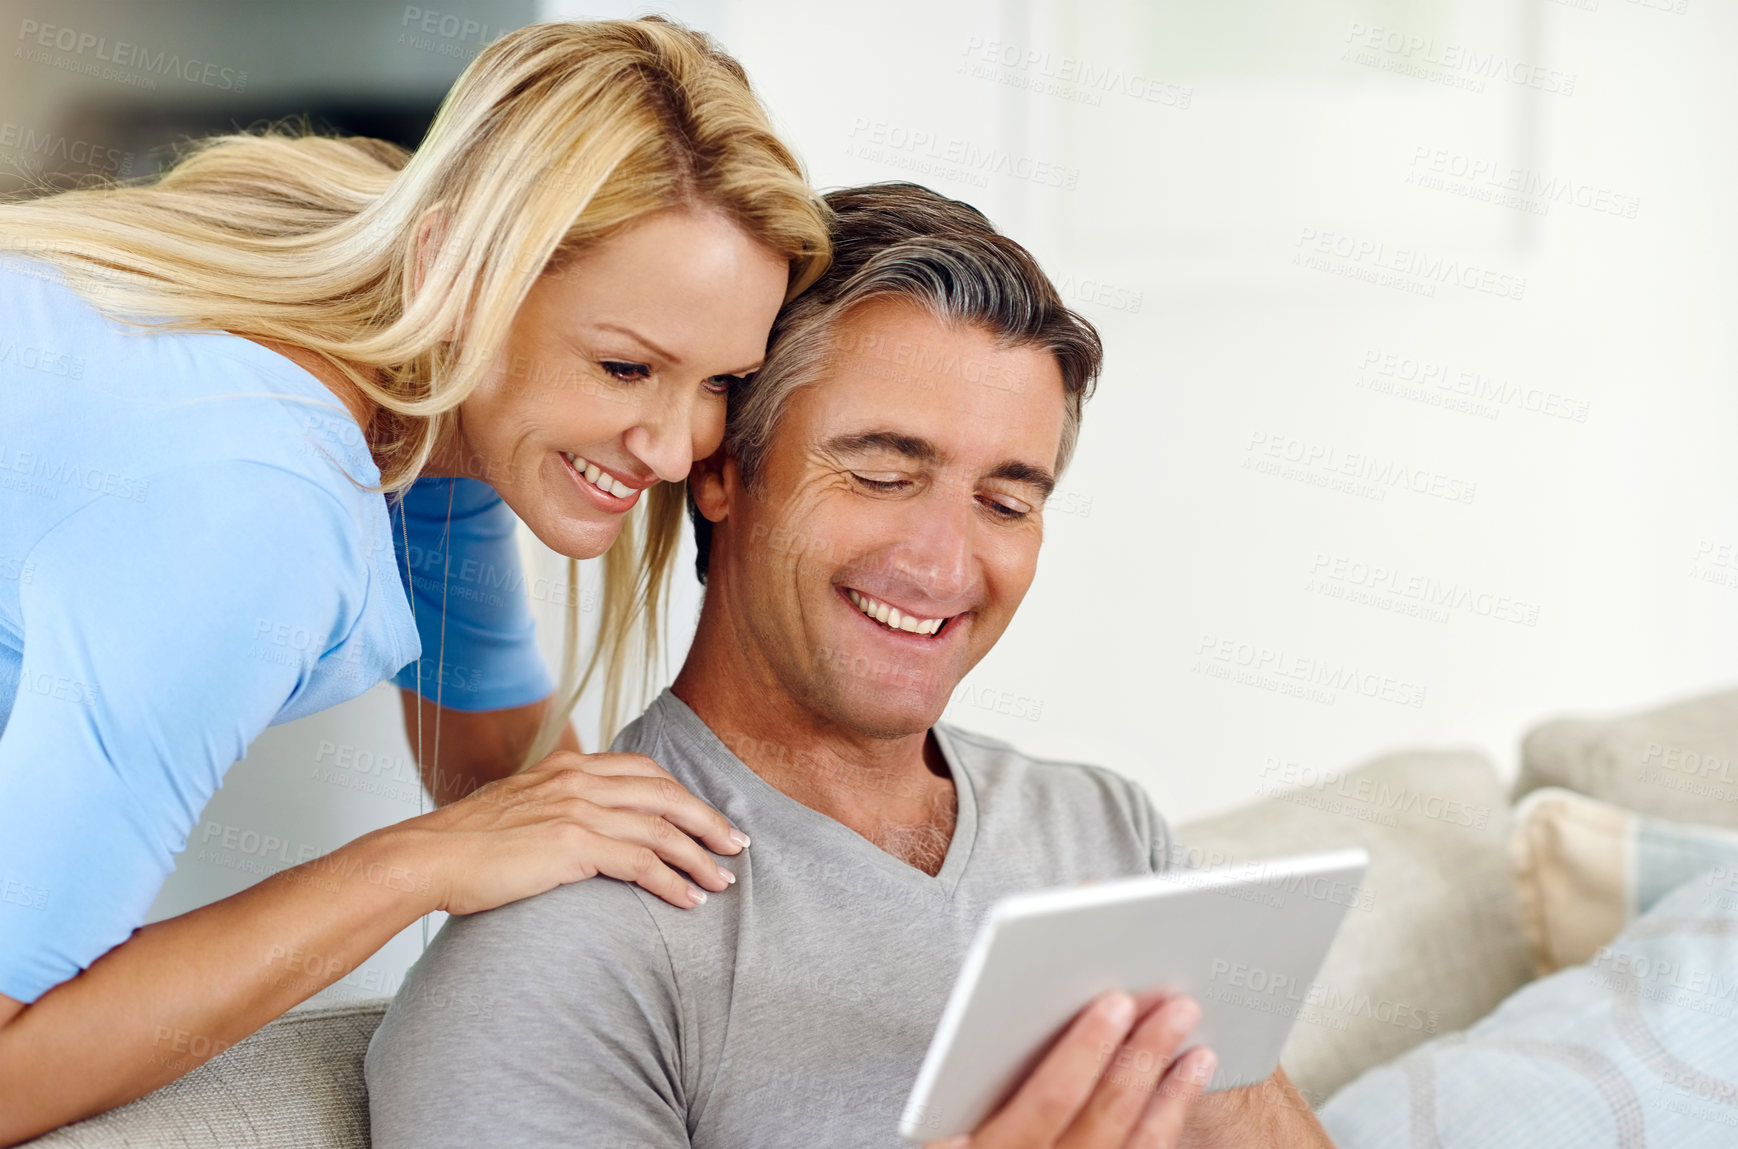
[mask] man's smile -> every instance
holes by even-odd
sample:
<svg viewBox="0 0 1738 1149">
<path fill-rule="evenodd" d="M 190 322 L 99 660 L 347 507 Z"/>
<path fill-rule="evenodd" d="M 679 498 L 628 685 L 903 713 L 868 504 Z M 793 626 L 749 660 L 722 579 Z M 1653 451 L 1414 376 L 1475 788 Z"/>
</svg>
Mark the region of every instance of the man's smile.
<svg viewBox="0 0 1738 1149">
<path fill-rule="evenodd" d="M 925 618 L 898 608 L 884 601 L 849 587 L 840 587 L 842 594 L 857 611 L 884 630 L 937 641 L 939 636 L 958 615 Z"/>
</svg>

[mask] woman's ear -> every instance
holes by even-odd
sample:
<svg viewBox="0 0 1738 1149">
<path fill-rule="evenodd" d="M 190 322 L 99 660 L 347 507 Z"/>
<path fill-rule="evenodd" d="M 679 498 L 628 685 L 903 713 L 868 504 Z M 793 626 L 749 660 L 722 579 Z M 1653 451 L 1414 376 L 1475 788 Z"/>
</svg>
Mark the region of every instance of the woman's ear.
<svg viewBox="0 0 1738 1149">
<path fill-rule="evenodd" d="M 445 237 L 446 220 L 444 211 L 438 206 L 427 210 L 418 221 L 416 232 L 416 255 L 413 294 L 420 294 L 428 271 Z"/>
<path fill-rule="evenodd" d="M 429 273 L 445 242 L 448 218 L 445 208 L 438 205 L 425 211 L 417 222 L 414 245 L 416 256 L 413 267 L 413 297 L 420 297 Z M 458 340 L 462 319 L 456 318 L 441 337 L 441 343 L 451 343 Z"/>
<path fill-rule="evenodd" d="M 731 488 L 737 483 L 739 477 L 734 460 L 730 459 L 722 445 L 710 455 L 694 462 L 689 479 L 690 493 L 696 507 L 705 519 L 715 524 L 723 521 L 727 516 Z"/>
</svg>

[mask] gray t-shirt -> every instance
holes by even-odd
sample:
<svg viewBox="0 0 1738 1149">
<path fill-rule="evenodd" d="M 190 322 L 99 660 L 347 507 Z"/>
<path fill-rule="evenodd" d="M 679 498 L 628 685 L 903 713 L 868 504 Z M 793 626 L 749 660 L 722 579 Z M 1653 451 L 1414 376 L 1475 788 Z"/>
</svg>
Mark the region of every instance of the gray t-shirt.
<svg viewBox="0 0 1738 1149">
<path fill-rule="evenodd" d="M 600 876 L 484 913 L 450 919 L 409 975 L 370 1045 L 365 1064 L 375 1149 L 583 1146 L 587 1149 L 906 1146 L 896 1130 L 899 1116 L 974 931 L 993 902 L 1009 893 L 1157 871 L 1168 864 L 1167 828 L 1138 784 L 1099 767 L 1036 761 L 1000 742 L 939 725 L 933 731 L 957 788 L 958 822 L 941 870 L 933 878 L 771 786 L 742 763 L 686 705 L 666 690 L 617 740 L 613 749 L 647 754 L 752 837 L 753 845 L 723 862 L 737 874 L 737 883 L 693 910 L 678 909 L 628 883 Z"/>
</svg>

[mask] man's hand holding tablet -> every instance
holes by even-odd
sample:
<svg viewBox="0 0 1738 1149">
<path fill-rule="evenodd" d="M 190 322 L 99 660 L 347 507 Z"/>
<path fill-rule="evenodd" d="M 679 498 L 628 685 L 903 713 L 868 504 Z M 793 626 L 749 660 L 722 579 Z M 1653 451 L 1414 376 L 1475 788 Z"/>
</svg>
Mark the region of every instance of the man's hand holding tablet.
<svg viewBox="0 0 1738 1149">
<path fill-rule="evenodd" d="M 1143 995 L 1138 999 L 1119 990 L 1102 995 L 1080 1013 L 1013 1095 L 970 1136 L 929 1143 L 929 1149 L 1105 1149 L 1166 1149 L 1178 1145 L 1192 1104 L 1212 1076 L 1218 1061 L 1206 1046 L 1196 1046 L 1180 1059 L 1175 1056 L 1202 1016 L 1200 1006 L 1188 996 Z"/>
<path fill-rule="evenodd" d="M 1296 1017 L 1308 1007 L 1321 963 L 1348 907 L 1369 904 L 1359 884 L 1369 862 L 1365 850 L 1344 849 L 1212 870 L 1181 870 L 1076 888 L 1012 895 L 991 908 L 966 958 L 901 1118 L 901 1132 L 909 1139 L 948 1149 L 1037 1149 L 1041 1147 L 1242 1149 L 1246 1146 L 1332 1147 L 1310 1107 L 1277 1066 Z"/>
</svg>

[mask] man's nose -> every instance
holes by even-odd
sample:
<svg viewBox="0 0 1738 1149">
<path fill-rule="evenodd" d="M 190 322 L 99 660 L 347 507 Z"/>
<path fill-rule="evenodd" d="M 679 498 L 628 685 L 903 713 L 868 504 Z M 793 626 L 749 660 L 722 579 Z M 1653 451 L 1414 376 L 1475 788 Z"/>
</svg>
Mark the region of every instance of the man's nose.
<svg viewBox="0 0 1738 1149">
<path fill-rule="evenodd" d="M 971 582 L 974 524 L 971 500 L 945 496 L 921 500 L 926 505 L 913 523 L 906 550 L 910 562 L 909 573 L 924 593 L 939 601 L 956 598 L 967 590 Z"/>
</svg>

